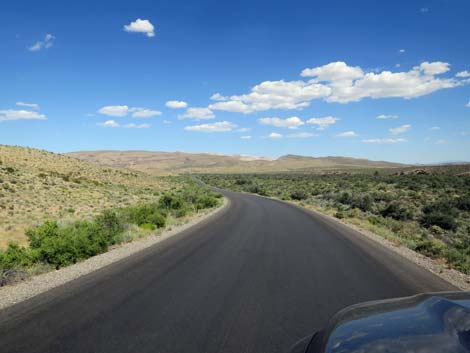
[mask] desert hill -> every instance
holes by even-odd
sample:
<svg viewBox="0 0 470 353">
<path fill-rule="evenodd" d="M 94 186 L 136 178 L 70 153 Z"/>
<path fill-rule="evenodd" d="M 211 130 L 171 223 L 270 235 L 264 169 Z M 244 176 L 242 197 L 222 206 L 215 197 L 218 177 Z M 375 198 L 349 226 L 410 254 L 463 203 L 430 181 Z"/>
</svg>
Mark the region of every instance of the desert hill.
<svg viewBox="0 0 470 353">
<path fill-rule="evenodd" d="M 136 171 L 124 170 L 100 166 L 68 156 L 31 148 L 0 145 L 0 248 L 5 246 L 9 241 L 25 242 L 24 229 L 48 218 L 65 220 L 69 219 L 86 218 L 106 208 L 121 207 L 147 201 L 162 191 L 173 189 L 177 186 L 172 179 L 155 177 Z"/>
<path fill-rule="evenodd" d="M 227 155 L 207 153 L 199 153 L 144 151 L 82 151 L 69 153 L 70 156 L 96 164 L 119 168 L 126 168 L 158 175 L 177 173 L 229 173 L 252 172 L 276 172 L 299 171 L 359 168 L 387 168 L 404 167 L 404 164 L 345 157 L 313 157 L 293 155 L 287 155 L 274 159 L 241 155 Z"/>
</svg>

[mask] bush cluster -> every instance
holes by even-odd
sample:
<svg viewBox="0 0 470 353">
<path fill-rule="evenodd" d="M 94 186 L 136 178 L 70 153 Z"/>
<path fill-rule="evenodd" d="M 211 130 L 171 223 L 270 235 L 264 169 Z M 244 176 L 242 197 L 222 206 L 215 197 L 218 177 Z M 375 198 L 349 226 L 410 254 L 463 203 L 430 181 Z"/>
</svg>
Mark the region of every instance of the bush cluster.
<svg viewBox="0 0 470 353">
<path fill-rule="evenodd" d="M 29 247 L 23 247 L 11 242 L 5 250 L 0 250 L 0 276 L 13 269 L 26 269 L 35 264 L 47 264 L 57 269 L 77 262 L 107 251 L 110 246 L 123 242 L 125 230 L 132 224 L 146 230 L 152 230 L 165 227 L 169 215 L 176 217 L 183 217 L 189 213 L 217 206 L 222 195 L 205 188 L 191 186 L 177 192 L 164 194 L 157 202 L 141 204 L 134 206 L 112 210 L 106 210 L 91 220 L 81 220 L 62 226 L 56 221 L 48 220 L 36 227 L 28 229 L 26 233 L 29 243 Z"/>
</svg>

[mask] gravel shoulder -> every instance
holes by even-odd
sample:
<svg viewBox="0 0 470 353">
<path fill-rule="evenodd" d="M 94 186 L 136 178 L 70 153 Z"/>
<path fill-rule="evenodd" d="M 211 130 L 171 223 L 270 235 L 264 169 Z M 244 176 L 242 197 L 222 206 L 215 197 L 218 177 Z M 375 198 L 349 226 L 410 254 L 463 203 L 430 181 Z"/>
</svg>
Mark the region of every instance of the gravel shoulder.
<svg viewBox="0 0 470 353">
<path fill-rule="evenodd" d="M 174 226 L 170 229 L 166 230 L 157 236 L 150 236 L 127 243 L 114 248 L 107 252 L 90 258 L 82 262 L 57 270 L 34 276 L 22 282 L 12 285 L 8 285 L 0 288 L 0 310 L 33 297 L 71 281 L 116 262 L 122 259 L 135 254 L 155 244 L 163 241 L 203 221 L 229 207 L 230 202 L 225 196 L 223 203 L 220 207 L 201 214 L 185 224 Z"/>
</svg>

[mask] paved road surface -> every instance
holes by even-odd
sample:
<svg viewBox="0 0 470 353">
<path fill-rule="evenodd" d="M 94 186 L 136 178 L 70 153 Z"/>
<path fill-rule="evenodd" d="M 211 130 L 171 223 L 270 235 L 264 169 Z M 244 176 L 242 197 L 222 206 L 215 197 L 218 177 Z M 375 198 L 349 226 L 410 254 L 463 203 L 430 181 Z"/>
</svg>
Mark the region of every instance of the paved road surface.
<svg viewBox="0 0 470 353">
<path fill-rule="evenodd" d="M 227 192 L 232 204 L 228 209 L 197 226 L 129 258 L 25 302 L 0 312 L 0 351 L 26 353 L 92 352 L 173 353 L 195 352 L 200 353 L 260 353 L 283 352 L 295 341 L 323 326 L 331 315 L 345 306 L 363 301 L 409 295 L 427 291 L 452 290 L 452 286 L 345 227 L 282 202 L 254 196 Z"/>
</svg>

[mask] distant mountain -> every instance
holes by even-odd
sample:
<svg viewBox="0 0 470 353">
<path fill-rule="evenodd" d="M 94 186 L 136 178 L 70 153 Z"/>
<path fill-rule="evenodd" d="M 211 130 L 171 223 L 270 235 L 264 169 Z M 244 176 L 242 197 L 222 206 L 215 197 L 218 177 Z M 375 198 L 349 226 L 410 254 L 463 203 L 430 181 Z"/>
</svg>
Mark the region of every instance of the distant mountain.
<svg viewBox="0 0 470 353">
<path fill-rule="evenodd" d="M 127 168 L 150 173 L 156 175 L 161 175 L 173 173 L 228 173 L 306 171 L 315 170 L 373 168 L 396 168 L 408 166 L 403 164 L 346 157 L 314 157 L 294 155 L 287 155 L 274 159 L 241 155 L 228 155 L 208 153 L 169 152 L 147 151 L 111 151 L 85 151 L 68 153 L 69 156 L 97 164 L 120 168 Z"/>
</svg>

